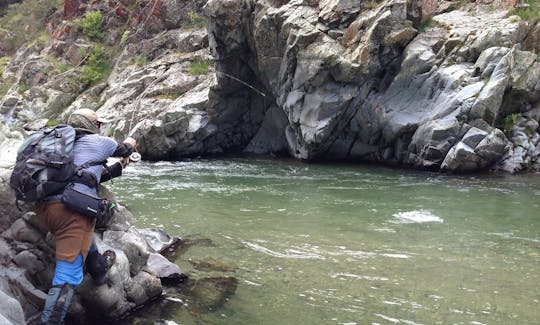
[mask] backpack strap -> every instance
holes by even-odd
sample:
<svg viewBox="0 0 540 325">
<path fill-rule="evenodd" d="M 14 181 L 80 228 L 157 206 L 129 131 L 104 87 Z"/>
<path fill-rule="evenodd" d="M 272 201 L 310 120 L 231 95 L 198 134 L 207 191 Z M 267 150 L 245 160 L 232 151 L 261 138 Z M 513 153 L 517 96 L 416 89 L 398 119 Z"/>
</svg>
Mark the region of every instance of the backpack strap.
<svg viewBox="0 0 540 325">
<path fill-rule="evenodd" d="M 70 180 L 75 183 L 80 183 L 92 188 L 96 188 L 97 190 L 99 184 L 95 175 L 84 170 L 92 166 L 104 165 L 106 169 L 106 160 L 104 161 L 92 162 L 88 162 L 82 165 L 77 167 L 74 174 Z"/>
<path fill-rule="evenodd" d="M 92 166 L 102 165 L 107 169 L 107 160 L 103 160 L 105 161 L 88 162 L 76 167 L 75 172 L 71 179 L 71 182 L 76 183 L 80 183 L 85 185 L 91 188 L 95 188 L 97 190 L 99 184 L 95 175 L 84 170 Z M 76 133 L 75 137 L 75 141 L 76 141 L 83 137 L 87 135 L 93 134 L 95 133 L 87 129 L 79 128 L 74 128 Z"/>
</svg>

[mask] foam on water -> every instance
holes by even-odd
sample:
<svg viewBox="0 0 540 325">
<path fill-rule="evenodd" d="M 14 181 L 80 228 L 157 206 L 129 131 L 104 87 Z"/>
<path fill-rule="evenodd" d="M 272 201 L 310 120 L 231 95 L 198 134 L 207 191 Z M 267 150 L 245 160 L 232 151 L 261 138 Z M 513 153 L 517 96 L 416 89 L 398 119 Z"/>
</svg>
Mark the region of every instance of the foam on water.
<svg viewBox="0 0 540 325">
<path fill-rule="evenodd" d="M 425 210 L 412 210 L 414 211 L 400 212 L 391 215 L 395 218 L 394 223 L 401 223 L 405 224 L 414 223 L 424 223 L 431 222 L 442 223 L 443 219 L 433 214 L 429 211 Z"/>
<path fill-rule="evenodd" d="M 360 275 L 349 273 L 344 272 L 340 272 L 331 275 L 332 278 L 350 278 L 362 280 L 375 281 L 387 281 L 390 279 L 386 277 L 372 276 L 364 275 Z"/>
<path fill-rule="evenodd" d="M 325 258 L 318 254 L 304 251 L 297 249 L 286 249 L 284 253 L 278 252 L 265 247 L 259 244 L 248 242 L 244 242 L 245 246 L 256 251 L 261 252 L 267 254 L 271 256 L 282 258 L 299 259 L 319 259 L 323 260 Z"/>
</svg>

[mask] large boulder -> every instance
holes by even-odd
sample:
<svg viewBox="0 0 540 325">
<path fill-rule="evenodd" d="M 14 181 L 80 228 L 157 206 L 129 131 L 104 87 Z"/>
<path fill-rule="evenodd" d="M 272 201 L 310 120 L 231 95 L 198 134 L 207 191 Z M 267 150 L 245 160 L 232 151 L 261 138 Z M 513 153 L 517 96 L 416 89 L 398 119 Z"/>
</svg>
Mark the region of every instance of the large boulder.
<svg viewBox="0 0 540 325">
<path fill-rule="evenodd" d="M 216 60 L 217 85 L 212 88 L 210 97 L 216 98 L 217 107 L 237 106 L 238 115 L 258 96 L 244 96 L 242 105 L 238 105 L 237 93 L 255 93 L 244 85 L 232 82 L 230 77 L 258 86 L 266 99 L 275 101 L 277 107 L 267 106 L 265 116 L 273 116 L 273 124 L 263 118 L 250 141 L 237 137 L 237 145 L 248 151 L 259 153 L 284 151 L 283 142 L 264 140 L 270 126 L 278 140 L 285 135 L 285 148 L 295 157 L 306 160 L 329 159 L 357 159 L 409 165 L 437 170 L 468 171 L 490 168 L 509 150 L 508 141 L 502 132 L 491 129 L 509 114 L 530 109 L 538 100 L 539 60 L 537 54 L 519 45 L 531 41 L 529 24 L 503 11 L 485 11 L 477 15 L 470 10 L 433 9 L 431 21 L 422 19 L 416 1 L 383 1 L 370 9 L 344 1 L 294 2 L 250 1 L 209 1 L 205 7 L 212 53 Z M 469 148 L 466 143 L 478 137 L 472 127 L 484 132 L 485 141 Z M 224 131 L 219 120 L 210 118 L 209 123 L 215 124 L 218 132 Z M 483 11 L 480 5 L 473 9 Z"/>
</svg>

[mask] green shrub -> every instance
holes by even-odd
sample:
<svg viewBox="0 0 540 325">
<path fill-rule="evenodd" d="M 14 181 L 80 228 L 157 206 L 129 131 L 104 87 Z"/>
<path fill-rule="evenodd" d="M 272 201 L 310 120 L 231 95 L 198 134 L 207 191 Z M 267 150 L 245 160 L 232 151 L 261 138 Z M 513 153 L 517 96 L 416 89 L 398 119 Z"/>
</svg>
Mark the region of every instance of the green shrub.
<svg viewBox="0 0 540 325">
<path fill-rule="evenodd" d="M 362 1 L 362 5 L 367 9 L 376 9 L 379 4 L 378 5 L 377 1 L 371 0 L 363 2 Z"/>
<path fill-rule="evenodd" d="M 0 82 L 0 98 L 4 97 L 7 93 L 13 84 L 7 83 Z"/>
<path fill-rule="evenodd" d="M 138 67 L 142 67 L 148 63 L 148 58 L 145 56 L 141 54 L 142 55 L 137 55 L 134 59 L 134 61 L 137 66 Z"/>
<path fill-rule="evenodd" d="M 58 121 L 54 119 L 48 119 L 47 124 L 46 122 L 46 127 L 54 127 L 60 124 L 59 121 Z"/>
<path fill-rule="evenodd" d="M 540 0 L 525 0 L 521 3 L 529 6 L 519 7 L 511 10 L 510 13 L 518 16 L 522 19 L 530 22 L 534 22 L 540 20 Z"/>
<path fill-rule="evenodd" d="M 194 27 L 201 28 L 205 26 L 206 24 L 205 18 L 200 15 L 196 12 L 195 11 L 191 11 L 187 13 L 186 21 L 187 19 L 186 26 L 187 27 Z"/>
<path fill-rule="evenodd" d="M 37 42 L 41 44 L 43 46 L 47 45 L 51 38 L 49 34 L 45 32 L 41 32 L 37 37 Z"/>
<path fill-rule="evenodd" d="M 174 100 L 178 98 L 184 94 L 186 92 L 182 91 L 170 91 L 168 92 L 152 96 L 152 98 L 157 99 Z"/>
<path fill-rule="evenodd" d="M 110 72 L 110 67 L 106 57 L 102 49 L 98 44 L 92 50 L 87 59 L 87 63 L 86 63 L 80 76 L 80 80 L 85 86 L 89 86 L 96 83 L 101 80 L 105 78 Z"/>
<path fill-rule="evenodd" d="M 103 15 L 98 11 L 95 11 L 87 13 L 82 21 L 83 33 L 85 35 L 89 38 L 95 40 L 101 40 L 104 36 L 102 28 L 103 20 Z"/>
<path fill-rule="evenodd" d="M 209 60 L 198 59 L 194 59 L 196 60 L 190 62 L 189 74 L 190 73 L 194 75 L 202 75 L 208 73 L 210 62 Z"/>
<path fill-rule="evenodd" d="M 31 88 L 31 85 L 26 83 L 20 83 L 17 91 L 20 94 L 22 94 Z"/>
<path fill-rule="evenodd" d="M 11 57 L 7 56 L 3 56 L 5 57 L 0 57 L 0 78 L 3 73 L 6 66 L 7 66 L 11 59 Z"/>
<path fill-rule="evenodd" d="M 429 17 L 426 21 L 419 25 L 417 29 L 418 29 L 418 33 L 422 33 L 424 32 L 431 27 L 433 27 L 433 21 L 431 17 Z"/>
<path fill-rule="evenodd" d="M 73 66 L 66 61 L 62 60 L 59 59 L 51 55 L 47 55 L 43 58 L 54 65 L 54 73 L 57 74 L 65 72 L 73 67 Z"/>
<path fill-rule="evenodd" d="M 65 62 L 59 62 L 57 66 L 56 66 L 59 73 L 62 73 L 67 71 L 73 67 L 69 64 Z"/>
<path fill-rule="evenodd" d="M 9 31 L 9 35 L 2 35 L 3 41 L 11 47 L 12 51 L 16 50 L 26 43 L 33 41 L 45 32 L 45 23 L 50 13 L 54 11 L 63 10 L 63 1 L 57 0 L 32 0 L 8 5 L 4 12 L 6 13 L 0 16 L 0 29 L 4 29 Z M 41 40 L 46 42 L 45 36 L 42 36 Z"/>
<path fill-rule="evenodd" d="M 125 46 L 126 45 L 130 35 L 130 31 L 129 30 L 125 30 L 127 31 L 124 31 L 121 38 L 120 43 L 121 46 Z"/>
<path fill-rule="evenodd" d="M 521 116 L 523 114 L 519 113 L 513 113 L 508 115 L 502 119 L 497 123 L 496 122 L 496 127 L 500 129 L 506 134 L 508 134 L 508 133 L 517 122 Z"/>
</svg>

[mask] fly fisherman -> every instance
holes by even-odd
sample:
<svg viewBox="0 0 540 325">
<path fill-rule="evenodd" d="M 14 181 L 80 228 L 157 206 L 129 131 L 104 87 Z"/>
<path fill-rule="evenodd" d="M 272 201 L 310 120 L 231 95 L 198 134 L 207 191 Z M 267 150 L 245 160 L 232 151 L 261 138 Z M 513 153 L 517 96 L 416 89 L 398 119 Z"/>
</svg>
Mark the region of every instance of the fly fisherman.
<svg viewBox="0 0 540 325">
<path fill-rule="evenodd" d="M 37 204 L 36 211 L 38 219 L 56 238 L 56 266 L 52 284 L 47 296 L 44 309 L 41 316 L 40 324 L 63 324 L 75 287 L 83 281 L 83 265 L 86 264 L 86 268 L 97 285 L 105 283 L 107 271 L 115 261 L 116 256 L 113 250 L 106 251 L 103 255 L 98 252 L 93 236 L 96 220 L 83 215 L 68 206 L 65 194 L 58 194 L 46 198 Z M 100 125 L 108 121 L 100 119 L 96 113 L 89 109 L 78 109 L 70 115 L 67 124 L 75 128 L 77 137 L 74 146 L 74 164 L 80 167 L 86 177 L 80 181 L 76 180 L 72 182 L 72 189 L 97 197 L 97 187 L 99 183 L 121 175 L 122 169 L 126 167 L 129 162 L 129 157 L 135 148 L 136 142 L 133 138 L 129 137 L 122 143 L 118 143 L 113 139 L 99 135 Z M 104 164 L 109 157 L 121 157 L 120 161 L 107 168 Z"/>
</svg>

